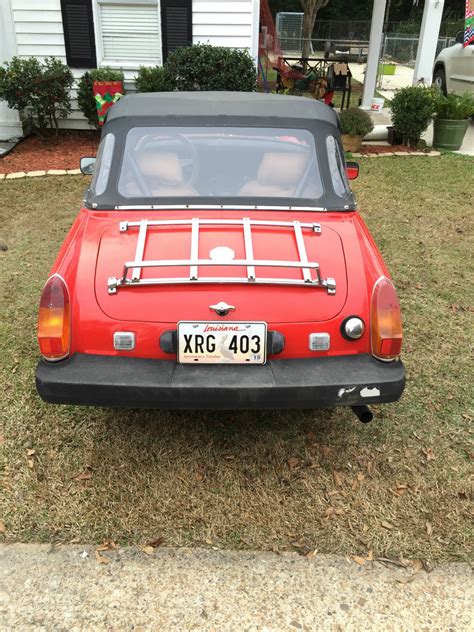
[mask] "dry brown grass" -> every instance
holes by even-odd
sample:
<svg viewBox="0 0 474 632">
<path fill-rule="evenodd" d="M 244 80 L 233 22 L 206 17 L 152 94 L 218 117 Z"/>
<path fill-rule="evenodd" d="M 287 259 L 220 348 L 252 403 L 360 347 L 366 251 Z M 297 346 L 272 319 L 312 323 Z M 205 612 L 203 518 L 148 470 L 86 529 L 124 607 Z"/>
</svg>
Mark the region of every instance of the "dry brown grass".
<svg viewBox="0 0 474 632">
<path fill-rule="evenodd" d="M 300 412 L 145 412 L 48 406 L 40 401 L 35 391 L 34 373 L 37 356 L 35 325 L 38 295 L 60 244 L 77 210 L 84 182 L 80 176 L 1 183 L 0 240 L 9 247 L 1 254 L 1 358 L 3 436 L 1 448 L 4 468 L 0 516 L 6 527 L 5 540 L 98 542 L 109 537 L 122 543 L 142 543 L 162 535 L 167 544 L 264 549 L 310 549 L 343 554 L 365 554 L 372 549 L 375 556 L 453 560 L 468 559 L 472 542 L 469 473 L 473 449 L 469 439 L 472 394 L 469 352 L 472 334 L 471 252 L 473 160 L 447 155 L 440 158 L 382 158 L 362 161 L 362 175 L 356 186 L 361 209 L 396 279 L 403 307 L 406 340 L 404 357 L 408 372 L 407 390 L 401 402 L 378 408 L 374 422 L 364 427 L 347 409 Z"/>
</svg>

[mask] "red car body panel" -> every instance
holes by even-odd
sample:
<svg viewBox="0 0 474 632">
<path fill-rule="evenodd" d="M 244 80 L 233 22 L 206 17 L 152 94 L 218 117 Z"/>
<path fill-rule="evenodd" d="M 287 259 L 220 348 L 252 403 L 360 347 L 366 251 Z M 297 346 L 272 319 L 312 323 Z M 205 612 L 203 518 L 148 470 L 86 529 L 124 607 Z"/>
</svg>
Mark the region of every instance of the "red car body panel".
<svg viewBox="0 0 474 632">
<path fill-rule="evenodd" d="M 208 307 L 220 300 L 239 305 L 238 320 L 266 320 L 269 329 L 276 329 L 285 335 L 286 345 L 279 358 L 301 358 L 314 356 L 307 345 L 308 335 L 315 332 L 328 332 L 331 337 L 331 349 L 321 355 L 370 353 L 370 337 L 368 328 L 361 339 L 349 342 L 342 337 L 339 324 L 349 315 L 368 315 L 371 288 L 380 276 L 389 274 L 369 232 L 358 212 L 331 213 L 303 212 L 271 212 L 272 219 L 320 223 L 322 232 L 306 237 L 308 254 L 319 261 L 323 275 L 333 276 L 338 282 L 336 295 L 329 295 L 324 288 L 304 287 L 229 285 L 198 285 L 125 288 L 114 296 L 107 293 L 107 278 L 121 273 L 124 261 L 133 261 L 138 231 L 121 234 L 118 228 L 121 221 L 143 219 L 181 219 L 193 217 L 193 211 L 93 211 L 83 208 L 75 221 L 49 275 L 57 273 L 65 280 L 70 292 L 72 307 L 72 329 L 71 352 L 170 359 L 158 345 L 160 335 L 181 320 L 224 321 Z M 150 259 L 156 248 L 162 258 L 189 256 L 189 239 L 181 230 L 167 231 L 165 239 L 157 239 L 157 233 L 150 232 L 146 255 Z M 256 253 L 261 258 L 271 258 L 278 246 L 281 258 L 294 256 L 294 245 L 289 234 L 278 234 L 278 243 L 274 242 L 275 231 L 270 235 L 263 228 L 260 243 L 256 235 Z M 237 257 L 243 245 L 240 232 L 233 228 L 223 228 L 201 243 L 204 252 L 217 245 L 226 245 L 235 248 Z M 136 332 L 137 344 L 133 351 L 116 351 L 113 347 L 113 332 L 123 330 Z M 268 211 L 205 211 L 205 218 L 248 217 L 255 219 L 268 219 Z M 243 271 L 237 268 L 232 274 L 242 275 Z M 223 274 L 222 269 L 216 268 L 215 275 Z M 233 320 L 236 315 L 230 314 L 224 319 Z"/>
</svg>

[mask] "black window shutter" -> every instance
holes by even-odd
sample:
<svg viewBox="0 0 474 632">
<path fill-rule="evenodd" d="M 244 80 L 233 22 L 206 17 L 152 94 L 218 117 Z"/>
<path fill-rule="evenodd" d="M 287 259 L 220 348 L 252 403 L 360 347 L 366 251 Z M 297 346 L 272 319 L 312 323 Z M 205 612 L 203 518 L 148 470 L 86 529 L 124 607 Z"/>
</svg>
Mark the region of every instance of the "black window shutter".
<svg viewBox="0 0 474 632">
<path fill-rule="evenodd" d="M 192 45 L 192 0 L 161 0 L 162 43 L 163 53 L 163 61 L 167 60 L 169 54 L 180 47 Z"/>
<path fill-rule="evenodd" d="M 66 56 L 68 65 L 73 68 L 97 68 L 92 7 L 92 0 L 61 0 L 61 6 L 66 52 Z"/>
</svg>

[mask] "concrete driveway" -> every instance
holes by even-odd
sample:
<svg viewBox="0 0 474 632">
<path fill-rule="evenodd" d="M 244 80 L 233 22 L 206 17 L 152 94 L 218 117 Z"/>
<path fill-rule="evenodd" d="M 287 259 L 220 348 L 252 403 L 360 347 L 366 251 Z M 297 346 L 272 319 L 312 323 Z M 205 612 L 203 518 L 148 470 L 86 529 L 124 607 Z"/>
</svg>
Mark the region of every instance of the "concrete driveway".
<svg viewBox="0 0 474 632">
<path fill-rule="evenodd" d="M 308 558 L 294 554 L 285 554 L 175 549 L 163 547 L 154 550 L 151 555 L 135 548 L 99 553 L 99 561 L 105 556 L 109 561 L 100 563 L 91 547 L 68 546 L 55 548 L 48 545 L 2 545 L 0 549 L 0 630 L 106 630 L 110 631 L 129 630 L 246 630 L 250 631 L 309 630 L 347 631 L 352 630 L 472 630 L 474 595 L 471 571 L 467 565 L 442 565 L 428 573 L 423 570 L 406 569 L 391 563 L 366 562 L 362 565 L 346 558 L 318 555 Z"/>
</svg>

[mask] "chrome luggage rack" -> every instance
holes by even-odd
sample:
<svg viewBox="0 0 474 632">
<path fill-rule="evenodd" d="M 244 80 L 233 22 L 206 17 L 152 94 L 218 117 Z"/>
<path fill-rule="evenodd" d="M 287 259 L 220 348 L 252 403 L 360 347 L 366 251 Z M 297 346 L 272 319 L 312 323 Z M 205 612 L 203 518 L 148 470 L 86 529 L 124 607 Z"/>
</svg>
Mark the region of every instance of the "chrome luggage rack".
<svg viewBox="0 0 474 632">
<path fill-rule="evenodd" d="M 132 228 L 139 228 L 136 250 L 134 260 L 124 263 L 122 277 L 109 277 L 108 282 L 108 294 L 115 294 L 119 287 L 200 283 L 213 284 L 219 283 L 240 284 L 292 285 L 310 287 L 323 287 L 327 289 L 328 294 L 336 294 L 336 281 L 329 277 L 324 280 L 321 276 L 319 263 L 308 261 L 302 229 L 308 229 L 317 234 L 321 234 L 321 226 L 317 223 L 305 223 L 297 221 L 270 221 L 245 218 L 241 219 L 207 219 L 193 218 L 191 219 L 123 221 L 119 226 L 120 232 L 126 232 Z M 191 231 L 191 250 L 189 259 L 143 260 L 148 229 L 154 227 L 175 227 L 178 226 L 189 226 Z M 245 254 L 245 259 L 234 259 L 224 256 L 212 259 L 200 259 L 198 255 L 200 228 L 206 226 L 225 226 L 241 226 L 243 231 Z M 299 257 L 297 261 L 266 260 L 255 259 L 253 252 L 252 227 L 262 227 L 291 228 L 295 238 Z M 221 276 L 209 277 L 200 276 L 199 267 L 246 266 L 247 274 L 241 277 L 225 277 Z M 302 279 L 262 277 L 256 275 L 255 267 L 301 269 Z M 181 267 L 188 268 L 188 273 L 180 277 L 141 278 L 143 268 Z"/>
</svg>

